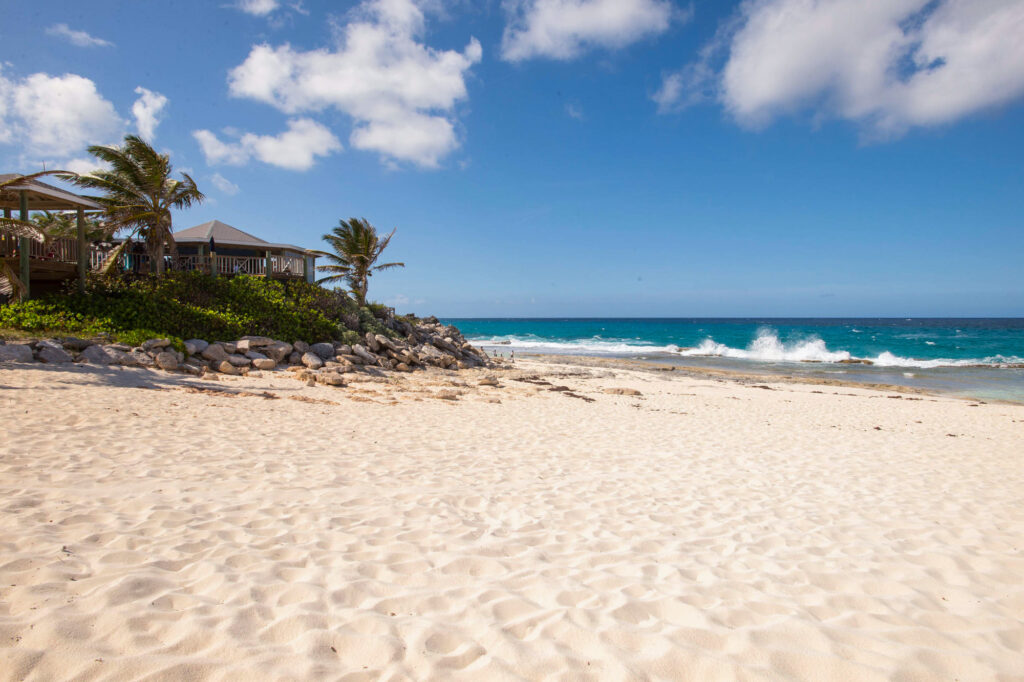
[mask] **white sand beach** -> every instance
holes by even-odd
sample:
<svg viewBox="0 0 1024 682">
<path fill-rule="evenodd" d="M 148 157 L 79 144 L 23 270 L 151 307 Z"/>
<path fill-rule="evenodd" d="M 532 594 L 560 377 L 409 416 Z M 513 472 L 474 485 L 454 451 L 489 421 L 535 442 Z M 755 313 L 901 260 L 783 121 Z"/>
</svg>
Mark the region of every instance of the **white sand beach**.
<svg viewBox="0 0 1024 682">
<path fill-rule="evenodd" d="M 307 386 L 282 372 L 212 381 L 143 369 L 4 365 L 0 374 L 0 680 L 424 680 L 1022 680 L 1024 664 L 1024 406 L 832 386 L 742 383 L 661 373 L 523 361 L 513 370 L 415 373 L 383 379 L 348 377 L 349 387 Z M 500 386 L 478 386 L 485 374 L 498 377 Z"/>
</svg>

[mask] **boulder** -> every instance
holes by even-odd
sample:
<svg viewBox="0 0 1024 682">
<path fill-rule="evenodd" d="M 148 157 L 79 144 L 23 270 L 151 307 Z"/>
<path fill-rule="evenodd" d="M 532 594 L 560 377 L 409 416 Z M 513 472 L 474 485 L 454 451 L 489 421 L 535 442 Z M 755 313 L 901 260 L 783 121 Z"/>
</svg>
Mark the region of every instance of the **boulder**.
<svg viewBox="0 0 1024 682">
<path fill-rule="evenodd" d="M 142 349 L 147 352 L 156 351 L 163 349 L 171 345 L 170 339 L 163 338 L 161 339 L 149 339 L 142 344 Z"/>
<path fill-rule="evenodd" d="M 209 345 L 209 343 L 201 339 L 189 339 L 184 342 L 186 352 L 190 355 L 194 355 L 202 353 Z"/>
<path fill-rule="evenodd" d="M 276 363 L 273 359 L 267 358 L 257 358 L 252 361 L 252 365 L 259 370 L 272 370 L 276 368 Z"/>
<path fill-rule="evenodd" d="M 371 352 L 376 353 L 380 352 L 381 347 L 376 338 L 376 335 L 371 332 L 367 332 L 365 335 L 366 346 Z"/>
<path fill-rule="evenodd" d="M 302 354 L 297 351 L 292 351 L 287 359 L 288 363 L 292 365 L 301 365 L 302 359 Z"/>
<path fill-rule="evenodd" d="M 232 375 L 241 375 L 241 370 L 226 359 L 216 363 L 215 367 L 220 373 Z"/>
<path fill-rule="evenodd" d="M 243 336 L 236 344 L 237 352 L 244 353 L 258 348 L 262 348 L 277 343 L 272 339 L 268 337 L 256 336 Z"/>
<path fill-rule="evenodd" d="M 286 342 L 280 341 L 273 341 L 271 344 L 261 347 L 261 352 L 274 361 L 280 363 L 286 359 L 293 351 L 292 345 Z"/>
<path fill-rule="evenodd" d="M 217 364 L 218 363 L 227 359 L 228 354 L 222 345 L 216 344 L 210 344 L 205 348 L 200 353 L 203 358 Z"/>
<path fill-rule="evenodd" d="M 315 354 L 324 360 L 330 359 L 334 357 L 336 353 L 334 346 L 330 343 L 315 343 L 310 346 L 309 351 Z"/>
<path fill-rule="evenodd" d="M 68 363 L 73 362 L 73 358 L 62 347 L 54 348 L 50 346 L 41 346 L 38 351 L 38 359 L 42 362 L 52 364 Z"/>
<path fill-rule="evenodd" d="M 157 354 L 155 360 L 156 365 L 161 369 L 168 371 L 176 370 L 179 366 L 177 355 L 173 352 L 164 351 Z"/>
<path fill-rule="evenodd" d="M 497 378 L 492 376 L 488 376 L 481 379 L 478 383 L 478 385 L 483 386 L 491 386 L 496 387 L 500 385 Z"/>
<path fill-rule="evenodd" d="M 82 351 L 75 362 L 101 365 L 124 364 L 127 358 L 125 353 L 112 346 L 103 346 L 96 343 Z"/>
<path fill-rule="evenodd" d="M 201 376 L 206 368 L 192 364 L 188 363 L 180 365 L 180 369 L 184 372 L 191 375 L 197 376 Z"/>
<path fill-rule="evenodd" d="M 352 349 L 350 345 L 344 344 L 335 344 L 335 355 L 352 355 Z"/>
<path fill-rule="evenodd" d="M 260 378 L 263 376 L 262 372 L 254 369 L 243 369 L 243 374 L 248 377 L 253 378 Z"/>
<path fill-rule="evenodd" d="M 104 347 L 108 349 L 111 349 L 123 352 L 127 352 L 132 350 L 132 347 L 128 345 L 120 343 L 114 343 L 112 344 L 105 344 Z"/>
<path fill-rule="evenodd" d="M 404 362 L 400 362 L 395 366 L 394 370 L 401 372 L 410 372 L 412 371 L 409 365 Z"/>
<path fill-rule="evenodd" d="M 76 337 L 64 337 L 61 341 L 64 348 L 68 350 L 79 352 L 94 344 L 92 341 L 87 340 Z"/>
<path fill-rule="evenodd" d="M 4 345 L 0 345 L 0 362 L 33 362 L 34 359 L 31 347 L 27 345 L 19 344 L 8 344 Z"/>
<path fill-rule="evenodd" d="M 250 359 L 243 355 L 235 354 L 231 354 L 226 357 L 226 360 L 237 367 L 245 367 L 249 366 L 251 362 Z"/>
<path fill-rule="evenodd" d="M 129 366 L 137 366 L 150 367 L 155 364 L 152 356 L 140 348 L 131 350 L 125 353 L 118 364 Z"/>
<path fill-rule="evenodd" d="M 222 346 L 226 353 L 230 355 L 237 353 L 237 344 L 233 342 L 228 342 L 220 341 L 215 344 Z"/>
<path fill-rule="evenodd" d="M 353 346 L 353 354 L 363 360 L 364 363 L 369 364 L 377 364 L 377 357 L 369 352 L 366 348 L 361 345 L 357 344 Z"/>
<path fill-rule="evenodd" d="M 339 374 L 335 372 L 321 372 L 316 375 L 316 380 L 317 382 L 325 385 L 341 387 L 345 385 L 344 378 Z"/>
<path fill-rule="evenodd" d="M 335 357 L 340 362 L 346 362 L 355 365 L 362 365 L 364 361 L 360 357 L 353 355 L 344 355 L 340 354 Z"/>
<path fill-rule="evenodd" d="M 301 354 L 309 351 L 309 344 L 302 341 L 296 341 L 292 344 L 295 351 Z"/>
<path fill-rule="evenodd" d="M 255 351 L 250 350 L 245 352 L 244 355 L 251 360 L 263 359 L 267 359 L 267 356 L 265 354 Z"/>
<path fill-rule="evenodd" d="M 306 351 L 301 357 L 301 363 L 310 369 L 317 370 L 323 367 L 324 363 L 320 356 L 312 352 Z"/>
</svg>

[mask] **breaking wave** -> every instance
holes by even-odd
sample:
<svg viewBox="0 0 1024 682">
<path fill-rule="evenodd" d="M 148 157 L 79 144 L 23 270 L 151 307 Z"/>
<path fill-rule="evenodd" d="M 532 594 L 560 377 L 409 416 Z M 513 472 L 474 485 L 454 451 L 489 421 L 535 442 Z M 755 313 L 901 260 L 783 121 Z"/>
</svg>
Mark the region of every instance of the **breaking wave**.
<svg viewBox="0 0 1024 682">
<path fill-rule="evenodd" d="M 492 351 L 500 352 L 504 349 L 547 354 L 604 355 L 668 355 L 680 357 L 716 357 L 770 363 L 860 363 L 883 367 L 898 367 L 927 369 L 943 367 L 995 367 L 1024 364 L 1024 357 L 998 355 L 982 358 L 954 359 L 924 359 L 905 357 L 885 351 L 873 357 L 856 357 L 846 350 L 831 350 L 823 340 L 814 336 L 784 343 L 773 329 L 761 329 L 746 348 L 735 348 L 706 338 L 693 348 L 681 348 L 676 345 L 655 345 L 640 339 L 606 339 L 599 337 L 584 339 L 552 339 L 532 335 L 473 338 L 473 342 Z"/>
</svg>

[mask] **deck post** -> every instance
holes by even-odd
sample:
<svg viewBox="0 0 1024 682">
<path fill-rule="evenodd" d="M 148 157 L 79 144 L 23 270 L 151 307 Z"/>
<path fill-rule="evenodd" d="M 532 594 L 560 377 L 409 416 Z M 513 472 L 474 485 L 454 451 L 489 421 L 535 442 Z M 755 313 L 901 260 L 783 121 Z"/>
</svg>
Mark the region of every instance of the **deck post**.
<svg viewBox="0 0 1024 682">
<path fill-rule="evenodd" d="M 77 230 L 78 252 L 77 268 L 78 274 L 78 289 L 79 293 L 84 293 L 85 289 L 87 265 L 88 253 L 86 242 L 85 229 L 85 220 L 84 209 L 78 207 L 77 212 Z"/>
<path fill-rule="evenodd" d="M 265 265 L 265 278 L 268 279 L 272 278 L 273 273 L 272 266 L 272 255 L 270 250 L 265 250 L 265 257 L 266 260 Z"/>
<path fill-rule="evenodd" d="M 211 250 L 210 255 L 210 275 L 216 277 L 217 275 L 216 252 Z"/>
<path fill-rule="evenodd" d="M 20 276 L 25 290 L 24 299 L 30 298 L 30 240 L 26 237 L 20 237 L 19 242 Z M 27 191 L 19 190 L 20 215 L 20 219 L 25 222 L 29 221 L 28 200 Z"/>
</svg>

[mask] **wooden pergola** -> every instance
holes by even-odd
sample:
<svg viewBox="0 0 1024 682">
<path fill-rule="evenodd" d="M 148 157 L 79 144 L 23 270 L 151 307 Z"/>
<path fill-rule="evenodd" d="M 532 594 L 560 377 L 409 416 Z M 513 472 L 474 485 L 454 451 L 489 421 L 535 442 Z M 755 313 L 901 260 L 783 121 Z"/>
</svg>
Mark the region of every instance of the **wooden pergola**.
<svg viewBox="0 0 1024 682">
<path fill-rule="evenodd" d="M 19 263 L 20 278 L 26 287 L 26 297 L 30 292 L 30 283 L 33 270 L 44 279 L 66 279 L 77 271 L 80 291 L 84 291 L 85 281 L 89 260 L 89 247 L 86 241 L 85 228 L 85 212 L 101 211 L 103 207 L 94 201 L 36 180 L 32 179 L 3 187 L 0 191 L 0 205 L 6 218 L 11 218 L 13 210 L 18 210 L 20 219 L 28 222 L 30 211 L 68 211 L 73 210 L 77 212 L 77 240 L 58 240 L 60 248 L 54 249 L 52 256 L 33 246 L 34 242 L 27 238 L 0 238 L 0 258 L 11 258 L 11 253 L 16 250 Z M 20 178 L 20 174 L 0 174 L 0 183 Z"/>
</svg>

